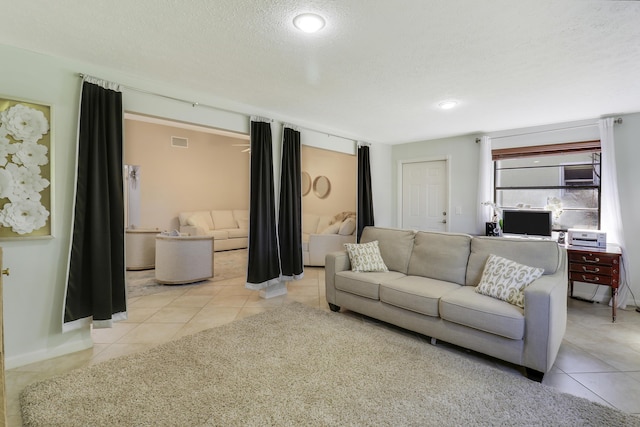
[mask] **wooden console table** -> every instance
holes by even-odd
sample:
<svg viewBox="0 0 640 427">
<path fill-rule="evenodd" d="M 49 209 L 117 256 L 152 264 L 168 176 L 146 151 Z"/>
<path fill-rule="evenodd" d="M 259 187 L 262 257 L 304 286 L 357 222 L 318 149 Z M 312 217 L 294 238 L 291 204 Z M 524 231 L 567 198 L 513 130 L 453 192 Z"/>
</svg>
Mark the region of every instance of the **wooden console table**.
<svg viewBox="0 0 640 427">
<path fill-rule="evenodd" d="M 605 249 L 582 247 L 568 245 L 566 246 L 568 257 L 568 270 L 570 290 L 570 296 L 573 296 L 573 285 L 574 281 L 592 284 L 610 286 L 612 289 L 612 313 L 613 323 L 616 319 L 617 299 L 620 275 L 621 251 L 619 247 L 610 245 Z"/>
</svg>

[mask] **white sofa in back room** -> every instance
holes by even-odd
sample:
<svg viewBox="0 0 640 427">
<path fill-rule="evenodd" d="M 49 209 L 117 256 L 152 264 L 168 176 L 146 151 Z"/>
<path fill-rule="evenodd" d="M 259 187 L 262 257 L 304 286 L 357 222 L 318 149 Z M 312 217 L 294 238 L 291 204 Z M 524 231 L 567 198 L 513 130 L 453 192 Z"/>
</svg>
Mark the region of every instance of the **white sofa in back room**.
<svg viewBox="0 0 640 427">
<path fill-rule="evenodd" d="M 355 217 L 349 217 L 343 220 L 338 219 L 334 216 L 323 216 L 304 213 L 303 218 L 303 261 L 305 266 L 325 266 L 325 260 L 326 254 L 344 249 L 344 243 L 355 243 L 356 239 L 356 222 Z M 331 225 L 332 220 L 336 221 Z"/>
<path fill-rule="evenodd" d="M 249 214 L 249 210 L 211 210 L 209 211 L 196 211 L 180 212 L 178 217 L 180 226 L 180 232 L 193 236 L 214 236 L 214 251 L 219 251 L 235 249 L 247 248 L 248 244 L 248 234 Z"/>
</svg>

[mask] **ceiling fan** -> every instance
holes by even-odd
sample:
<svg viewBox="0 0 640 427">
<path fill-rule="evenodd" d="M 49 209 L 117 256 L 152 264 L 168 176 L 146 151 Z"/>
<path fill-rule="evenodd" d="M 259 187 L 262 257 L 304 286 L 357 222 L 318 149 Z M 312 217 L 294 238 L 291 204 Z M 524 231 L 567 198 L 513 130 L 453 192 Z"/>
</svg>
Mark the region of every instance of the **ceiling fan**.
<svg viewBox="0 0 640 427">
<path fill-rule="evenodd" d="M 232 144 L 232 146 L 243 147 L 247 147 L 240 152 L 245 152 L 250 153 L 251 149 L 250 147 L 250 143 L 245 143 L 247 144 Z"/>
</svg>

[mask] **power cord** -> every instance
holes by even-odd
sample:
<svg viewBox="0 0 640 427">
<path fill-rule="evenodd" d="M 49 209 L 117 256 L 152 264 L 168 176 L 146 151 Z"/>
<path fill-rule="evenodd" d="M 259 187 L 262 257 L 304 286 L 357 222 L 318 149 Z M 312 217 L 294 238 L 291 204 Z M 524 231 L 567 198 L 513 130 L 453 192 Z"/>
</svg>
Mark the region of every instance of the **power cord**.
<svg viewBox="0 0 640 427">
<path fill-rule="evenodd" d="M 634 304 L 636 308 L 635 309 L 636 312 L 640 313 L 640 306 L 638 306 L 635 296 L 630 286 L 629 285 L 628 277 L 628 273 L 626 268 L 624 268 L 624 276 L 625 274 L 624 280 L 624 284 L 628 289 L 630 294 L 631 294 Z M 622 267 L 626 267 L 624 265 L 624 255 L 621 256 L 621 261 Z"/>
</svg>

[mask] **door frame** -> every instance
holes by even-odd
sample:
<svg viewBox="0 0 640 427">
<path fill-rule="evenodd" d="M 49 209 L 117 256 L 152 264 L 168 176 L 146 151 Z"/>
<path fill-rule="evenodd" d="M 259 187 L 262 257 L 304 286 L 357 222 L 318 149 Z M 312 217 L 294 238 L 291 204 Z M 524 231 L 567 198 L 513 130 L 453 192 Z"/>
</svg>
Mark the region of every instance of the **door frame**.
<svg viewBox="0 0 640 427">
<path fill-rule="evenodd" d="M 451 170 L 451 155 L 445 155 L 443 156 L 423 157 L 410 159 L 398 160 L 397 165 L 397 218 L 396 225 L 398 228 L 402 228 L 403 209 L 403 167 L 405 164 L 430 162 L 437 161 L 445 161 L 445 195 L 446 199 L 445 203 L 447 215 L 447 221 L 445 225 L 445 231 L 450 231 L 451 221 L 451 196 L 450 192 Z"/>
</svg>

